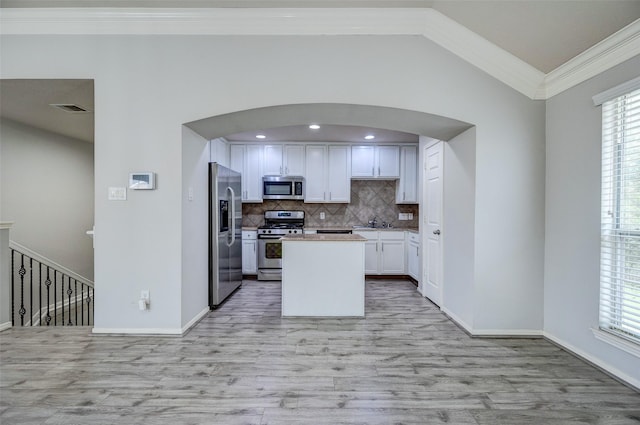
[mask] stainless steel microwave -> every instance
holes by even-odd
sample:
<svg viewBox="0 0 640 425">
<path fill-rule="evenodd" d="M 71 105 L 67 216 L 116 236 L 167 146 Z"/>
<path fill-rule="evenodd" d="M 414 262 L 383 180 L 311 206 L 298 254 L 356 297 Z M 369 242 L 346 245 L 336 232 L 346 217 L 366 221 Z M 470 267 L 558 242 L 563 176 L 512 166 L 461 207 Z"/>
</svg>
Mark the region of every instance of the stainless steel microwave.
<svg viewBox="0 0 640 425">
<path fill-rule="evenodd" d="M 300 176 L 263 176 L 263 199 L 290 200 L 304 200 L 304 177 Z"/>
</svg>

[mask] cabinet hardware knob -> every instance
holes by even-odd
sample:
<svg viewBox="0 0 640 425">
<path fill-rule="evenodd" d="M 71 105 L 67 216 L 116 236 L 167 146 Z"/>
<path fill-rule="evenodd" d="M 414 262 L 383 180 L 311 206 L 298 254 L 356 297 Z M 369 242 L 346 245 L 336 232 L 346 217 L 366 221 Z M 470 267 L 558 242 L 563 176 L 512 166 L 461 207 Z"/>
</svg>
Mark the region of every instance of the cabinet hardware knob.
<svg viewBox="0 0 640 425">
<path fill-rule="evenodd" d="M 432 234 L 436 235 L 440 235 L 441 233 L 439 229 L 436 230 L 432 232 L 434 233 Z"/>
</svg>

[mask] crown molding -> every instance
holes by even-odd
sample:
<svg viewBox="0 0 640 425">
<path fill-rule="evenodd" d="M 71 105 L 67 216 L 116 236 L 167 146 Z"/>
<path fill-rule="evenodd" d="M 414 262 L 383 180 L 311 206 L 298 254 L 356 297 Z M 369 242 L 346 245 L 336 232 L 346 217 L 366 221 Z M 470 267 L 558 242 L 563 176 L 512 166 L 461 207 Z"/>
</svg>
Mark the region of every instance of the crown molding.
<svg viewBox="0 0 640 425">
<path fill-rule="evenodd" d="M 546 75 L 542 89 L 534 98 L 541 99 L 548 99 L 617 65 L 640 54 L 640 18 L 599 43 L 593 46 Z"/>
<path fill-rule="evenodd" d="M 640 53 L 640 19 L 546 75 L 540 71 L 437 11 L 430 8 L 127 8 L 0 8 L 0 35 L 25 35 L 30 34 L 71 35 L 277 35 L 420 35 L 432 41 L 512 88 L 532 99 L 547 99 L 600 73 Z"/>
</svg>

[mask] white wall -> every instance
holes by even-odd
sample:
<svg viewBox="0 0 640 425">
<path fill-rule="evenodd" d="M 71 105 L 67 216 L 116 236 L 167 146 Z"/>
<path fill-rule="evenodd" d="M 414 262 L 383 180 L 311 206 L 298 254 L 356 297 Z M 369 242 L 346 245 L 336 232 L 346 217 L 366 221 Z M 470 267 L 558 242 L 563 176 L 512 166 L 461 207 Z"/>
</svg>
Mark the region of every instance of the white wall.
<svg viewBox="0 0 640 425">
<path fill-rule="evenodd" d="M 154 331 L 179 328 L 183 321 L 180 310 L 182 273 L 183 215 L 182 124 L 206 117 L 262 106 L 320 102 L 386 106 L 446 116 L 476 125 L 476 232 L 475 261 L 478 288 L 485 293 L 477 327 L 498 330 L 542 328 L 542 286 L 544 154 L 544 103 L 530 100 L 424 38 L 415 36 L 86 36 L 17 36 L 3 36 L 1 72 L 3 78 L 94 78 L 96 111 L 96 328 Z M 130 192 L 126 202 L 106 201 L 107 187 L 125 184 L 129 171 L 146 170 L 158 172 L 158 190 Z M 150 312 L 139 313 L 136 302 L 141 288 L 151 289 L 153 308 Z"/>
<path fill-rule="evenodd" d="M 601 108 L 593 105 L 592 96 L 638 76 L 640 61 L 639 56 L 548 100 L 546 122 L 547 139 L 546 180 L 546 225 L 544 319 L 544 330 L 546 335 L 604 367 L 615 370 L 618 375 L 640 387 L 640 360 L 627 353 L 595 339 L 591 328 L 598 328 L 600 232 L 601 142 Z"/>
<path fill-rule="evenodd" d="M 0 216 L 2 220 L 15 222 L 11 230 L 12 240 L 90 280 L 94 278 L 92 239 L 84 232 L 94 227 L 94 146 L 90 143 L 45 131 L 9 120 L 3 119 L 0 124 Z"/>
<path fill-rule="evenodd" d="M 182 272 L 181 327 L 187 326 L 192 319 L 205 313 L 209 310 L 208 301 L 208 252 L 209 247 L 208 230 L 209 223 L 208 218 L 208 166 L 210 154 L 210 145 L 208 141 L 197 134 L 187 127 L 183 127 L 182 175 Z M 194 195 L 191 201 L 189 198 L 190 189 Z"/>
<path fill-rule="evenodd" d="M 443 298 L 442 309 L 469 331 L 473 331 L 474 310 L 482 307 L 475 305 L 474 265 L 475 231 L 474 221 L 475 217 L 476 152 L 476 129 L 471 128 L 443 145 L 444 152 L 443 179 L 443 242 Z"/>
</svg>

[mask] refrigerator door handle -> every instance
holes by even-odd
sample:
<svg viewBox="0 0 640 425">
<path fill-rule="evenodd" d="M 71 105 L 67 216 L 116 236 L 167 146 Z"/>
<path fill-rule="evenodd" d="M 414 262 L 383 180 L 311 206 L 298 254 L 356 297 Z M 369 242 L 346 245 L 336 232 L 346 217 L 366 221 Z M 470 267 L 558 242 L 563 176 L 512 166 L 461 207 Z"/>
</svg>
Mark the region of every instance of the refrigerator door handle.
<svg viewBox="0 0 640 425">
<path fill-rule="evenodd" d="M 230 246 L 234 244 L 236 239 L 235 230 L 235 222 L 236 218 L 235 216 L 236 212 L 235 207 L 235 194 L 234 190 L 229 186 L 227 189 L 230 195 L 229 199 L 230 199 L 231 210 L 229 216 L 229 232 L 231 237 L 227 239 L 227 245 Z"/>
</svg>

